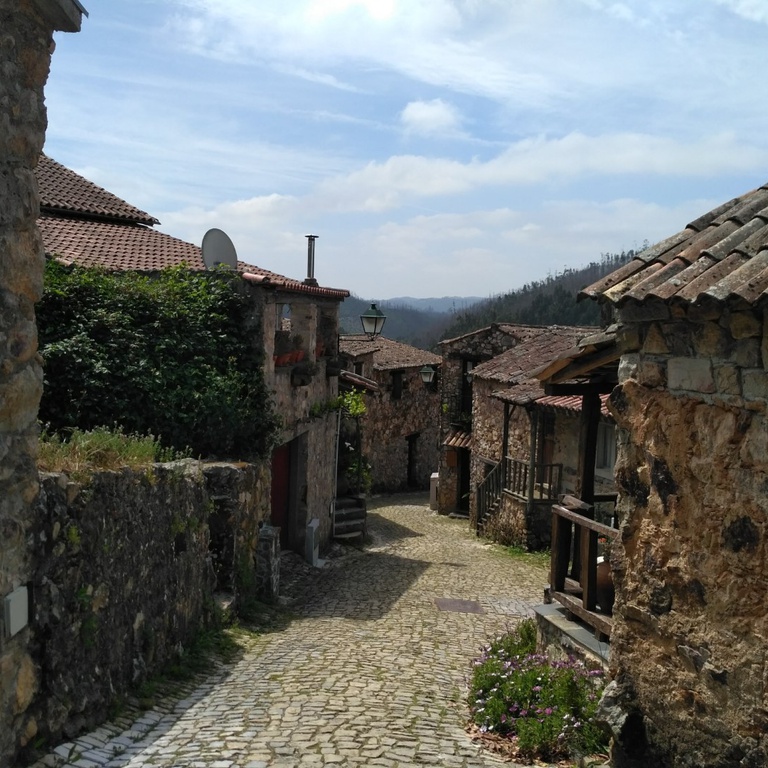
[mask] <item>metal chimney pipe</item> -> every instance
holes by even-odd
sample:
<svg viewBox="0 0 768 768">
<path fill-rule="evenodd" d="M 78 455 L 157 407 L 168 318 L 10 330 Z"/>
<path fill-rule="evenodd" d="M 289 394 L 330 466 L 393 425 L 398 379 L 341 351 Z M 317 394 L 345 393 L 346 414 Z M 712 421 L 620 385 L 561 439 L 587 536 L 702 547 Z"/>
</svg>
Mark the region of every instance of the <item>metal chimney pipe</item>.
<svg viewBox="0 0 768 768">
<path fill-rule="evenodd" d="M 303 283 L 310 285 L 318 285 L 317 281 L 314 276 L 315 266 L 315 240 L 319 237 L 313 234 L 309 234 L 305 236 L 308 240 L 307 271 L 307 276 Z"/>
</svg>

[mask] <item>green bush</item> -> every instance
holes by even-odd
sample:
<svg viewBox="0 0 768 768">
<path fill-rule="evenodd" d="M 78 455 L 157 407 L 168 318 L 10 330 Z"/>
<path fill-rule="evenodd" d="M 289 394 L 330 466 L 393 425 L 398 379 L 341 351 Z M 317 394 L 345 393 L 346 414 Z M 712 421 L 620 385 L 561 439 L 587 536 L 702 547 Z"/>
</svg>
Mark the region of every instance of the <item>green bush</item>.
<svg viewBox="0 0 768 768">
<path fill-rule="evenodd" d="M 481 657 L 474 662 L 468 701 L 472 719 L 482 731 L 510 737 L 521 757 L 554 760 L 578 753 L 589 754 L 604 751 L 608 739 L 594 723 L 594 716 L 604 683 L 602 670 L 589 669 L 580 661 L 570 658 L 566 661 L 555 661 L 535 652 L 536 630 L 533 620 L 524 620 L 513 633 L 498 638 L 485 648 Z"/>
<path fill-rule="evenodd" d="M 165 447 L 190 448 L 195 455 L 245 459 L 268 454 L 278 425 L 263 378 L 263 355 L 258 317 L 237 276 L 223 271 L 195 272 L 179 267 L 151 276 L 63 266 L 50 260 L 46 266 L 44 296 L 37 309 L 41 351 L 45 362 L 45 383 L 39 418 L 57 433 L 77 428 L 88 431 L 104 426 L 116 426 L 129 433 L 156 435 Z"/>
</svg>

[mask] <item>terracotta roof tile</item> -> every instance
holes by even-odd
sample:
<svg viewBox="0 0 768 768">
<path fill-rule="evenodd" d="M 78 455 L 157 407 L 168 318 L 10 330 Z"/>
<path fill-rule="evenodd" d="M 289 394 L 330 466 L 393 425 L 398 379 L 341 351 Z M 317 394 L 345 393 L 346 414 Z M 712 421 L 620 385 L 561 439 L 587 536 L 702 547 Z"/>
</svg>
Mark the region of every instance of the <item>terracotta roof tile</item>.
<svg viewBox="0 0 768 768">
<path fill-rule="evenodd" d="M 42 154 L 38 166 L 37 175 L 43 207 L 38 222 L 46 253 L 49 257 L 86 267 L 101 267 L 108 270 L 150 272 L 184 264 L 191 270 L 205 270 L 200 247 L 150 228 L 158 221 Z M 342 300 L 349 295 L 349 291 L 307 284 L 238 260 L 238 271 L 248 280 L 286 291 Z"/>
<path fill-rule="evenodd" d="M 641 253 L 629 263 L 583 290 L 580 295 L 599 299 L 620 305 L 630 302 L 640 303 L 654 299 L 679 304 L 726 303 L 734 300 L 752 305 L 768 299 L 768 275 L 764 272 L 768 264 L 768 184 L 719 206 L 688 225 L 684 230 Z"/>
<path fill-rule="evenodd" d="M 35 172 L 39 184 L 41 209 L 45 212 L 54 212 L 113 220 L 119 220 L 152 225 L 160 222 L 155 218 L 88 180 L 41 153 Z"/>
<path fill-rule="evenodd" d="M 520 336 L 521 340 L 517 345 L 495 357 L 474 367 L 472 373 L 475 378 L 507 383 L 519 378 L 523 374 L 541 366 L 577 344 L 582 337 L 599 329 L 588 327 L 554 326 L 545 327 L 532 326 L 510 326 L 511 330 L 510 335 Z"/>
<path fill-rule="evenodd" d="M 373 353 L 373 366 L 375 370 L 391 370 L 395 369 L 421 367 L 425 365 L 437 365 L 441 364 L 441 358 L 433 353 L 399 342 L 379 336 L 372 341 L 362 334 L 340 336 L 339 347 L 341 353 L 350 357 L 358 357 Z"/>
<path fill-rule="evenodd" d="M 521 340 L 542 327 L 544 326 L 535 326 L 505 323 L 494 323 L 490 325 L 464 334 L 454 338 L 441 340 L 439 345 L 450 344 L 455 342 L 472 338 L 474 336 L 481 336 L 489 334 L 495 330 L 499 330 L 503 333 L 514 336 Z"/>
<path fill-rule="evenodd" d="M 453 429 L 444 441 L 443 445 L 454 448 L 471 448 L 472 440 L 472 433 L 457 429 Z"/>
</svg>

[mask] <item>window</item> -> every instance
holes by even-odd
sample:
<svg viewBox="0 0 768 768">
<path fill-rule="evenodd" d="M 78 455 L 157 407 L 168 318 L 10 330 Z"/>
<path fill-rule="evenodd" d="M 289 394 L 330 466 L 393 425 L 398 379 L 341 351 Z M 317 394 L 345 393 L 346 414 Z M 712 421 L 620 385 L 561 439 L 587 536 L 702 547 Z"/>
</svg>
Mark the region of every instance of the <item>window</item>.
<svg viewBox="0 0 768 768">
<path fill-rule="evenodd" d="M 394 371 L 392 374 L 392 391 L 391 396 L 392 400 L 398 400 L 402 398 L 403 382 L 403 371 Z"/>
<path fill-rule="evenodd" d="M 363 372 L 364 370 L 364 366 L 363 362 L 354 362 L 354 373 L 361 376 L 365 374 Z"/>
<path fill-rule="evenodd" d="M 612 471 L 614 467 L 616 459 L 616 429 L 614 425 L 601 422 L 598 426 L 596 460 L 595 465 L 596 469 Z"/>
</svg>

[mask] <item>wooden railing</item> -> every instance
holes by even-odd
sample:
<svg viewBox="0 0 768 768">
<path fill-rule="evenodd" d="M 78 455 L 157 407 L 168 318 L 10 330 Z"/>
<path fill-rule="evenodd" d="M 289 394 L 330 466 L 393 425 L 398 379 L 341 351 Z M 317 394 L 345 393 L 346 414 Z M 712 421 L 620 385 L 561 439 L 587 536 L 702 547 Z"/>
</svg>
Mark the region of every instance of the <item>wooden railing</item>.
<svg viewBox="0 0 768 768">
<path fill-rule="evenodd" d="M 610 637 L 613 621 L 603 605 L 598 612 L 597 580 L 598 538 L 606 539 L 612 544 L 618 539 L 619 533 L 617 529 L 592 520 L 593 507 L 575 498 L 566 496 L 561 503 L 552 506 L 552 528 L 550 582 L 550 596 L 565 606 L 567 610 L 595 629 L 598 636 Z"/>
<path fill-rule="evenodd" d="M 505 489 L 523 501 L 541 501 L 549 503 L 555 502 L 559 497 L 563 464 L 536 464 L 533 468 L 533 484 L 530 475 L 531 467 L 529 462 L 518 459 L 506 457 L 507 467 Z"/>
<path fill-rule="evenodd" d="M 504 462 L 502 461 L 495 465 L 476 488 L 477 514 L 476 529 L 479 534 L 486 520 L 493 512 L 500 501 L 504 484 Z"/>
</svg>

